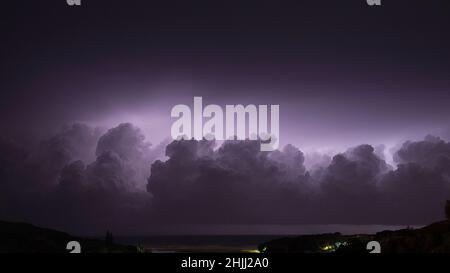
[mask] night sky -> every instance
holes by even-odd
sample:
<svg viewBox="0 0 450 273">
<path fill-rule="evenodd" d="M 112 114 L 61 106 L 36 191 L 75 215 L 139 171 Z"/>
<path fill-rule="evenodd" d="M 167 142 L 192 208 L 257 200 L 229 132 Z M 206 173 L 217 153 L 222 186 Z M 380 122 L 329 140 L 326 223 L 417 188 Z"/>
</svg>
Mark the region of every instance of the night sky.
<svg viewBox="0 0 450 273">
<path fill-rule="evenodd" d="M 189 148 L 173 145 L 172 150 L 164 152 L 171 125 L 170 110 L 176 103 L 192 105 L 194 96 L 202 96 L 205 104 L 280 104 L 281 145 L 292 144 L 306 153 L 328 153 L 329 161 L 338 153 L 346 153 L 348 159 L 357 161 L 369 154 L 371 164 L 380 159 L 375 173 L 394 172 L 381 179 L 375 174 L 376 185 L 399 180 L 396 164 L 417 160 L 415 150 L 423 153 L 428 142 L 439 146 L 430 149 L 450 158 L 447 142 L 450 138 L 450 1 L 383 0 L 381 7 L 369 7 L 364 0 L 334 1 L 234 1 L 187 1 L 129 1 L 83 0 L 81 7 L 69 7 L 64 0 L 28 1 L 15 0 L 1 3 L 0 127 L 2 138 L 26 143 L 31 147 L 24 159 L 34 162 L 42 156 L 42 143 L 51 143 L 55 135 L 61 136 L 61 128 L 76 122 L 99 130 L 90 132 L 94 146 L 77 156 L 68 156 L 67 164 L 81 158 L 86 165 L 105 159 L 97 141 L 108 129 L 115 128 L 134 135 L 134 129 L 118 126 L 128 121 L 141 130 L 143 137 L 152 143 L 152 149 L 158 149 L 175 161 Z M 147 186 L 145 180 L 136 188 L 152 193 L 159 205 L 150 207 L 168 206 L 164 214 L 175 211 L 169 198 L 162 201 L 170 188 L 157 188 L 173 172 L 183 172 L 187 170 L 165 162 L 155 167 L 154 186 Z M 39 222 L 50 226 L 67 228 L 65 220 L 48 220 L 34 212 L 29 213 L 21 198 L 15 196 L 15 187 L 4 186 L 12 193 L 6 193 L 10 207 L 21 207 L 17 213 L 3 212 L 6 218 Z M 400 220 L 379 216 L 374 208 L 370 208 L 376 217 L 373 221 L 356 213 L 340 221 L 364 223 L 383 222 L 395 223 L 426 222 L 436 216 L 415 218 L 406 212 Z M 60 179 L 63 166 L 52 168 L 24 162 L 18 170 L 45 169 L 40 180 Z M 151 162 L 160 156 L 145 157 L 145 167 L 139 158 L 118 153 L 120 158 L 149 171 Z M 335 192 L 333 181 L 347 179 L 339 174 L 335 180 L 322 173 L 315 173 L 315 179 L 325 182 L 324 192 Z M 219 175 L 212 170 L 206 171 L 194 164 L 199 176 L 236 180 L 234 176 Z M 232 169 L 234 165 L 227 166 L 228 151 L 214 156 L 214 163 Z M 327 223 L 327 219 L 305 212 L 306 221 Z M 13 154 L 0 163 L 22 160 L 14 149 L 3 148 Z M 13 180 L 28 180 L 16 176 L 10 167 L 4 167 L 5 175 Z M 341 165 L 335 157 L 329 166 L 322 166 L 331 173 Z M 261 214 L 249 212 L 248 222 L 260 222 Z M 233 208 L 224 206 L 230 213 L 230 222 L 246 222 L 239 217 L 233 218 Z M 361 144 L 373 145 L 375 152 L 364 146 L 351 150 L 346 150 Z M 282 215 L 267 221 L 273 223 L 284 222 Z M 408 140 L 423 148 L 402 145 Z M 104 137 L 106 147 L 116 140 Z M 202 204 L 193 204 L 191 209 L 198 211 Z M 172 222 L 156 212 L 155 217 Z M 395 154 L 403 146 L 403 157 Z M 337 217 L 330 220 L 334 224 L 342 219 Z M 76 231 L 87 231 L 87 227 L 78 227 Z M 330 202 L 342 200 L 333 195 Z M 213 223 L 228 222 L 212 218 Z M 429 134 L 444 139 L 426 138 Z M 55 207 L 58 202 L 41 206 Z M 439 192 L 433 188 L 427 196 Z M 420 176 L 411 174 L 411 181 Z M 166 171 L 168 176 L 158 180 Z M 71 149 L 77 150 L 78 141 Z M 347 204 L 342 211 L 352 207 Z M 445 184 L 448 190 L 448 176 Z"/>
<path fill-rule="evenodd" d="M 62 1 L 11 1 L 2 7 L 4 32 L 2 46 L 2 89 L 1 106 L 2 126 L 8 128 L 21 126 L 40 132 L 58 127 L 65 122 L 79 121 L 111 125 L 131 119 L 146 129 L 148 138 L 158 142 L 170 133 L 170 108 L 178 103 L 191 104 L 193 95 L 203 95 L 206 104 L 281 104 L 282 143 L 294 143 L 304 148 L 345 147 L 357 143 L 394 144 L 399 140 L 422 137 L 428 133 L 439 133 L 447 127 L 449 114 L 450 61 L 449 16 L 450 6 L 447 1 L 385 1 L 382 7 L 370 7 L 363 1 L 240 1 L 116 1 L 85 1 L 81 7 L 69 7 Z"/>
</svg>

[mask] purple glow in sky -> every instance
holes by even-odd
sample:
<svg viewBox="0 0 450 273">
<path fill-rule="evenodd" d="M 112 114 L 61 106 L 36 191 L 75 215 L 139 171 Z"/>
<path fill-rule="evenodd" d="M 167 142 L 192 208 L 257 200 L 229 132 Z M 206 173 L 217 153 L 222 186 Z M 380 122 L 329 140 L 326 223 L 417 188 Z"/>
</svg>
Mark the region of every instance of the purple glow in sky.
<svg viewBox="0 0 450 273">
<path fill-rule="evenodd" d="M 84 214 L 73 220 L 102 229 L 109 225 L 124 229 L 153 221 L 218 224 L 226 220 L 234 224 L 364 223 L 369 224 L 427 223 L 438 218 L 440 202 L 448 197 L 450 118 L 450 37 L 448 33 L 450 22 L 448 1 L 385 0 L 382 7 L 370 7 L 363 1 L 194 1 L 115 1 L 97 0 L 75 9 L 67 7 L 65 1 L 29 1 L 26 6 L 19 1 L 7 1 L 1 8 L 2 32 L 0 75 L 0 195 L 0 216 L 64 227 L 70 226 L 58 217 L 68 212 L 88 211 L 91 204 L 105 216 L 99 220 Z M 221 145 L 203 141 L 170 142 L 171 108 L 179 104 L 192 105 L 194 96 L 202 96 L 204 105 L 280 105 L 280 147 L 289 146 L 271 154 L 261 154 L 253 142 L 226 142 Z M 44 207 L 51 211 L 48 217 L 36 211 L 34 207 Z M 187 217 L 191 211 L 197 212 L 195 217 Z"/>
</svg>

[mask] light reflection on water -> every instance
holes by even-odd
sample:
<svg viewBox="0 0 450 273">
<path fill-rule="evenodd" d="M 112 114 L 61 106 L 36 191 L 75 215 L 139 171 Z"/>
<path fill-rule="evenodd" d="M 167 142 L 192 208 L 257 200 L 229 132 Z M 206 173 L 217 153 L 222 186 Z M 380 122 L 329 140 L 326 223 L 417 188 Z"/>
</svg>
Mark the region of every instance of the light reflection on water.
<svg viewBox="0 0 450 273">
<path fill-rule="evenodd" d="M 244 252 L 257 249 L 258 245 L 264 242 L 281 237 L 314 234 L 330 233 L 339 232 L 342 234 L 373 234 L 380 231 L 387 230 L 396 230 L 406 228 L 406 226 L 366 225 L 181 225 L 175 225 L 171 226 L 164 226 L 152 227 L 150 235 L 144 236 L 138 236 L 118 237 L 116 241 L 126 244 L 141 245 L 152 252 L 161 253 L 188 252 L 227 252 L 229 253 Z M 421 226 L 408 226 L 411 228 L 418 228 Z"/>
</svg>

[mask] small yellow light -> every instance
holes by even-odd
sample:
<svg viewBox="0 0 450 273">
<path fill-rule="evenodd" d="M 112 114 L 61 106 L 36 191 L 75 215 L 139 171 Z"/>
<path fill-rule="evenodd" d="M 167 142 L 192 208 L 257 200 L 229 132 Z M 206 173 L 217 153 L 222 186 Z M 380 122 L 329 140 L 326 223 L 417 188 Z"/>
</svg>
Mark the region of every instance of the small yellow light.
<svg viewBox="0 0 450 273">
<path fill-rule="evenodd" d="M 326 251 L 330 250 L 333 248 L 329 245 L 325 245 L 327 246 L 321 247 L 321 250 Z"/>
<path fill-rule="evenodd" d="M 249 249 L 247 250 L 243 250 L 240 252 L 249 253 L 260 253 L 260 251 L 256 249 Z"/>
</svg>

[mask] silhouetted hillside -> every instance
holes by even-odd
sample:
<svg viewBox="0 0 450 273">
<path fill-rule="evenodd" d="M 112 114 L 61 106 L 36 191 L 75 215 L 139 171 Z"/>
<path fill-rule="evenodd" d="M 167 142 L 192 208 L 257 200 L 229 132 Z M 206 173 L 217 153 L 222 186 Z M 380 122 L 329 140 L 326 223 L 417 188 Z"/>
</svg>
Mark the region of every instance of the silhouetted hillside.
<svg viewBox="0 0 450 273">
<path fill-rule="evenodd" d="M 0 221 L 0 252 L 39 253 L 67 253 L 71 251 L 66 249 L 67 243 L 71 241 L 78 241 L 81 245 L 81 253 L 96 253 L 121 252 L 131 253 L 136 252 L 136 247 L 130 246 L 125 246 L 108 243 L 102 240 L 94 239 L 89 239 L 72 236 L 66 233 L 49 229 L 36 227 L 30 224 L 22 223 L 13 223 Z"/>
<path fill-rule="evenodd" d="M 380 243 L 382 253 L 450 253 L 450 219 L 445 221 L 437 222 L 419 229 L 414 229 L 408 228 L 395 231 L 384 231 L 371 235 L 341 235 L 340 233 L 312 235 L 305 235 L 294 237 L 277 239 L 264 243 L 259 246 L 259 251 L 267 253 L 368 253 L 367 247 L 367 243 L 371 241 L 376 241 Z"/>
</svg>

